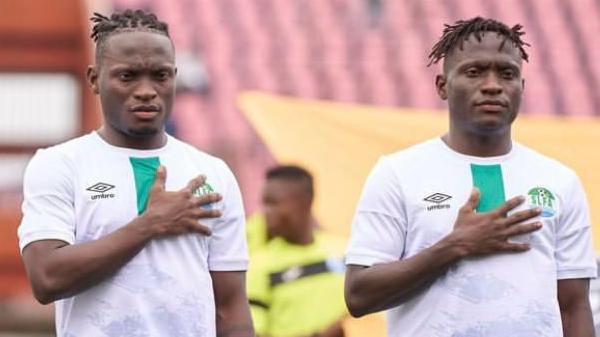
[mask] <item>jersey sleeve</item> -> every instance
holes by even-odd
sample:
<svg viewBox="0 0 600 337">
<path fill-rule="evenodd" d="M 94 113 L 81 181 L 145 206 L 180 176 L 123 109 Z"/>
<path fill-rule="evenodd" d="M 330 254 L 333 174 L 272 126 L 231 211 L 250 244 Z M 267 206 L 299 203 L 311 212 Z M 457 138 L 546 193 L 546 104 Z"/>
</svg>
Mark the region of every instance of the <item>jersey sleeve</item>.
<svg viewBox="0 0 600 337">
<path fill-rule="evenodd" d="M 216 222 L 211 236 L 209 242 L 209 254 L 208 258 L 209 270 L 214 271 L 239 271 L 247 269 L 248 260 L 247 245 L 245 233 L 245 217 L 242 199 L 240 191 L 234 175 L 225 163 L 220 161 L 221 166 L 219 169 L 223 174 L 223 187 L 221 193 L 223 197 L 223 202 L 222 215 Z"/>
<path fill-rule="evenodd" d="M 346 255 L 346 264 L 369 266 L 380 263 L 385 263 L 399 260 L 404 249 L 406 228 L 406 220 L 404 206 L 404 200 L 401 189 L 400 182 L 397 177 L 388 158 L 384 157 L 377 162 L 367 179 L 354 216 L 350 240 Z"/>
<path fill-rule="evenodd" d="M 74 206 L 73 179 L 75 175 L 72 168 L 61 154 L 51 150 L 38 150 L 29 163 L 24 174 L 23 187 L 24 199 L 22 205 L 23 218 L 18 229 L 19 244 L 21 252 L 29 244 L 35 241 L 52 239 L 64 241 L 72 245 L 75 240 L 75 215 Z"/>
<path fill-rule="evenodd" d="M 595 278 L 597 275 L 597 266 L 593 250 L 590 220 L 589 212 L 585 193 L 582 184 L 576 175 L 574 175 L 567 188 L 563 198 L 562 203 L 558 226 L 556 230 L 556 246 L 555 257 L 557 265 L 557 279 L 585 278 Z"/>
</svg>

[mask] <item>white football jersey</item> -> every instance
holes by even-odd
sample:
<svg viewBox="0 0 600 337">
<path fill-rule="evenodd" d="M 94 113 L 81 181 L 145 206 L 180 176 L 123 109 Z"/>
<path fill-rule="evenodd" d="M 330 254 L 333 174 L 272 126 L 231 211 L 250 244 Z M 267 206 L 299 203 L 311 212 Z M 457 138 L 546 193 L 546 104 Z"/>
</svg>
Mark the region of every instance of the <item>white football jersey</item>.
<svg viewBox="0 0 600 337">
<path fill-rule="evenodd" d="M 215 336 L 215 309 L 210 271 L 226 271 L 245 270 L 247 265 L 244 212 L 240 193 L 233 174 L 222 160 L 204 153 L 170 136 L 165 146 L 152 150 L 137 150 L 112 146 L 94 132 L 59 145 L 38 151 L 28 165 L 24 180 L 23 219 L 18 231 L 21 250 L 36 240 L 54 239 L 76 244 L 98 239 L 124 226 L 144 211 L 158 165 L 166 166 L 166 191 L 181 190 L 193 178 L 203 173 L 207 178 L 206 183 L 194 193 L 200 194 L 212 191 L 220 193 L 224 199 L 211 206 L 222 210 L 221 218 L 201 220 L 212 230 L 213 235 L 188 234 L 152 240 L 131 260 L 114 275 L 77 295 L 56 302 L 56 324 L 58 337 L 124 337 L 169 336 L 178 337 Z"/>
</svg>

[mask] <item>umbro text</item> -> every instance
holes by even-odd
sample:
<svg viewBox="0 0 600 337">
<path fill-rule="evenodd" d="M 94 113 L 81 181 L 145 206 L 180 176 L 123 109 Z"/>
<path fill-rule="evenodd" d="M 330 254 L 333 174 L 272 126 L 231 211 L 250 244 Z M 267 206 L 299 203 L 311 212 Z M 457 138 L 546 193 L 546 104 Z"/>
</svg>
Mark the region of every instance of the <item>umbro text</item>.
<svg viewBox="0 0 600 337">
<path fill-rule="evenodd" d="M 445 209 L 450 208 L 450 205 L 448 204 L 441 204 L 443 205 L 438 204 L 436 205 L 427 206 L 427 210 L 429 211 L 437 209 Z"/>
<path fill-rule="evenodd" d="M 113 198 L 116 196 L 113 194 L 97 194 L 99 195 L 95 195 L 91 196 L 91 199 L 93 200 L 100 199 L 104 199 Z"/>
</svg>

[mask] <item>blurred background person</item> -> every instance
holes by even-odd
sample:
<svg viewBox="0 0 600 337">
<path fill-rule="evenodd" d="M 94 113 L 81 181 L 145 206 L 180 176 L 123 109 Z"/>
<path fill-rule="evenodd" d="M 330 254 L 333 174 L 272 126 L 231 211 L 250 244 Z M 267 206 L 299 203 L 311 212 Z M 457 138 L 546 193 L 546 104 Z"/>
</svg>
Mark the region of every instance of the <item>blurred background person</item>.
<svg viewBox="0 0 600 337">
<path fill-rule="evenodd" d="M 338 337 L 344 336 L 342 321 L 347 312 L 343 299 L 343 263 L 341 255 L 343 247 L 340 241 L 316 229 L 315 221 L 311 210 L 314 197 L 313 177 L 309 172 L 299 166 L 276 166 L 267 171 L 265 184 L 262 195 L 266 231 L 272 238 L 252 252 L 247 285 L 253 320 L 258 336 L 292 337 L 301 336 Z"/>
<path fill-rule="evenodd" d="M 265 218 L 263 212 L 258 211 L 249 216 L 246 222 L 246 234 L 249 254 L 251 255 L 269 242 L 272 237 L 272 235 L 268 232 Z"/>
</svg>

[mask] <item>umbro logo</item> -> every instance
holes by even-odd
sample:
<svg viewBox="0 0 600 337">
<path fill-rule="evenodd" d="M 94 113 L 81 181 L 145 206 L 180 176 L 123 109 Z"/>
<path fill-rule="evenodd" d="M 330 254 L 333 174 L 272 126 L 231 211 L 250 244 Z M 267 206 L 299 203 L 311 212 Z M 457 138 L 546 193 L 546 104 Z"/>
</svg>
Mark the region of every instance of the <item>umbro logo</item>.
<svg viewBox="0 0 600 337">
<path fill-rule="evenodd" d="M 427 206 L 427 210 L 430 211 L 438 209 L 445 209 L 450 208 L 450 204 L 442 204 L 452 198 L 451 196 L 441 193 L 435 193 L 433 194 L 428 196 L 423 199 L 423 200 L 428 202 L 433 203 L 433 205 Z"/>
<path fill-rule="evenodd" d="M 452 198 L 451 196 L 441 193 L 435 193 L 423 199 L 425 201 L 426 201 L 438 204 L 448 200 Z"/>
<path fill-rule="evenodd" d="M 94 185 L 87 188 L 86 190 L 93 191 L 91 192 L 103 193 L 114 188 L 116 186 L 112 185 L 106 183 L 100 182 L 95 184 Z"/>
<path fill-rule="evenodd" d="M 100 194 L 92 195 L 91 198 L 92 200 L 101 199 L 114 198 L 115 194 L 111 193 L 107 194 L 104 193 L 116 187 L 114 185 L 106 184 L 108 183 L 99 182 L 87 188 L 86 190 L 97 193 L 101 193 Z"/>
</svg>

